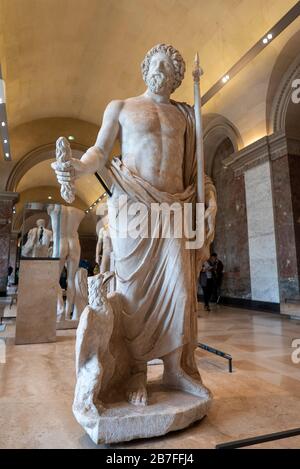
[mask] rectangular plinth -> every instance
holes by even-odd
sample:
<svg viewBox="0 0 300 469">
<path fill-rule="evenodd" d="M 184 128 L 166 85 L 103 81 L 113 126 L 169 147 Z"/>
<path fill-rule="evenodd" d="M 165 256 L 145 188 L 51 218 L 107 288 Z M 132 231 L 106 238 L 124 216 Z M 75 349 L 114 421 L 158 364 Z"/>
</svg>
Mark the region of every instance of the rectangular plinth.
<svg viewBox="0 0 300 469">
<path fill-rule="evenodd" d="M 281 305 L 280 310 L 281 314 L 286 315 L 295 319 L 299 319 L 300 321 L 300 301 L 296 302 L 291 302 L 281 303 Z"/>
<path fill-rule="evenodd" d="M 56 318 L 57 298 L 59 282 L 59 260 L 21 260 L 20 264 L 19 279 L 18 306 L 16 328 L 16 344 L 29 344 L 51 342 L 56 341 Z"/>
</svg>

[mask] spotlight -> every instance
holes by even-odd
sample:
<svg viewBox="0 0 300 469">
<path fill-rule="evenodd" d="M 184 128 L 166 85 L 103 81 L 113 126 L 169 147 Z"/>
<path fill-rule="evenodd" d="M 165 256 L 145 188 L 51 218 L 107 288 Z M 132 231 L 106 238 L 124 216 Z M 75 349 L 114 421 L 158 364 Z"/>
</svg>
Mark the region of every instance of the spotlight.
<svg viewBox="0 0 300 469">
<path fill-rule="evenodd" d="M 1 126 L 4 127 L 5 127 L 6 123 L 3 121 L 2 120 Z"/>
<path fill-rule="evenodd" d="M 230 78 L 228 74 L 226 75 L 222 78 L 222 81 L 224 84 L 227 83 Z"/>
<path fill-rule="evenodd" d="M 268 39 L 265 37 L 262 42 L 265 44 L 267 44 L 268 43 Z"/>
<path fill-rule="evenodd" d="M 273 38 L 272 32 L 271 34 L 270 32 L 267 36 L 267 39 L 270 40 Z"/>
<path fill-rule="evenodd" d="M 74 141 L 75 139 L 76 138 L 72 135 L 69 135 L 68 138 L 69 141 Z"/>
<path fill-rule="evenodd" d="M 52 198 L 52 196 L 49 195 L 48 198 L 50 201 Z"/>
<path fill-rule="evenodd" d="M 5 153 L 5 157 L 8 158 L 9 158 L 10 154 L 9 156 L 9 153 Z"/>
<path fill-rule="evenodd" d="M 4 139 L 4 144 L 7 144 L 8 142 L 8 140 L 6 139 Z"/>
</svg>

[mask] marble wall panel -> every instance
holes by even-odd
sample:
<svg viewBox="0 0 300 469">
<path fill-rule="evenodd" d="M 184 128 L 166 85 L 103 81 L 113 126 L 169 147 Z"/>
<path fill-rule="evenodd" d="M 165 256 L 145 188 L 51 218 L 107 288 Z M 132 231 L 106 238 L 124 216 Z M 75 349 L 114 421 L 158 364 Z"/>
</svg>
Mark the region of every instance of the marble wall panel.
<svg viewBox="0 0 300 469">
<path fill-rule="evenodd" d="M 216 236 L 213 244 L 213 248 L 218 254 L 224 265 L 224 275 L 222 287 L 222 297 L 228 297 L 246 299 L 251 299 L 250 269 L 248 241 L 247 220 L 244 177 L 244 175 L 235 178 L 232 168 L 224 169 L 222 163 L 225 158 L 233 152 L 233 146 L 227 138 L 220 146 L 217 151 L 214 160 L 212 176 L 217 189 L 218 209 L 216 223 Z"/>
<path fill-rule="evenodd" d="M 12 202 L 8 200 L 0 200 L 0 296 L 5 296 L 6 292 L 8 273 L 9 256 L 11 224 L 12 210 Z"/>
<path fill-rule="evenodd" d="M 288 159 L 289 161 L 289 168 L 291 187 L 291 192 L 293 215 L 294 227 L 295 239 L 295 243 L 297 262 L 297 275 L 299 281 L 300 271 L 300 155 L 289 155 Z"/>
<path fill-rule="evenodd" d="M 293 208 L 293 199 L 297 198 L 297 187 L 299 184 L 299 169 L 294 167 L 297 160 L 292 159 L 288 156 L 284 156 L 280 158 L 272 161 L 272 180 L 276 237 L 279 280 L 281 302 L 288 298 L 293 298 L 299 294 L 299 277 L 298 279 L 300 253 L 297 249 L 295 234 L 298 228 L 295 229 L 295 219 L 297 222 L 297 213 L 299 213 L 298 205 L 294 203 L 294 211 Z M 289 159 L 292 161 L 291 171 L 289 165 Z M 294 193 L 292 197 L 292 189 Z M 298 179 L 295 178 L 298 174 Z"/>
<path fill-rule="evenodd" d="M 267 162 L 245 171 L 246 202 L 247 210 L 250 268 L 252 300 L 280 303 L 279 291 L 276 247 L 275 232 L 270 164 Z"/>
<path fill-rule="evenodd" d="M 4 296 L 6 295 L 6 291 L 8 274 L 8 264 L 9 260 L 8 256 L 10 245 L 10 238 L 9 234 L 4 235 L 0 234 L 0 296 Z"/>
</svg>

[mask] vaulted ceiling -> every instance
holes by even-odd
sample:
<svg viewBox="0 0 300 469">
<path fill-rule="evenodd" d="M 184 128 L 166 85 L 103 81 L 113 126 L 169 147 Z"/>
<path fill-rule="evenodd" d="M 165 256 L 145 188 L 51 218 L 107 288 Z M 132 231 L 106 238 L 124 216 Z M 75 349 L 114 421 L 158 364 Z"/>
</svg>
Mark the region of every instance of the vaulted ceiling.
<svg viewBox="0 0 300 469">
<path fill-rule="evenodd" d="M 115 98 L 123 98 L 143 92 L 144 85 L 138 69 L 146 51 L 155 44 L 161 42 L 171 43 L 180 50 L 187 63 L 186 78 L 176 97 L 186 100 L 192 100 L 191 70 L 195 51 L 199 51 L 202 65 L 205 71 L 203 86 L 204 92 L 297 2 L 292 0 L 83 0 L 0 0 L 1 59 L 4 78 L 6 82 L 8 119 L 11 127 L 33 120 L 46 117 L 72 117 L 99 124 L 103 110 L 108 101 Z"/>
<path fill-rule="evenodd" d="M 140 72 L 140 64 L 147 50 L 159 42 L 171 43 L 182 53 L 187 65 L 186 79 L 173 98 L 193 102 L 193 90 L 191 74 L 195 52 L 199 51 L 202 66 L 205 72 L 202 82 L 203 92 L 207 91 L 261 37 L 295 4 L 295 0 L 84 0 L 0 0 L 0 59 L 6 86 L 8 121 L 11 139 L 12 162 L 3 162 L 2 174 L 8 175 L 18 160 L 37 147 L 52 143 L 61 134 L 74 134 L 78 143 L 87 146 L 93 144 L 97 128 L 100 124 L 105 106 L 112 99 L 129 97 L 144 92 L 144 85 Z M 52 186 L 56 185 L 48 160 L 32 169 L 22 179 L 17 190 L 26 192 L 31 187 Z M 88 205 L 98 193 L 98 182 L 78 186 L 81 199 Z"/>
</svg>

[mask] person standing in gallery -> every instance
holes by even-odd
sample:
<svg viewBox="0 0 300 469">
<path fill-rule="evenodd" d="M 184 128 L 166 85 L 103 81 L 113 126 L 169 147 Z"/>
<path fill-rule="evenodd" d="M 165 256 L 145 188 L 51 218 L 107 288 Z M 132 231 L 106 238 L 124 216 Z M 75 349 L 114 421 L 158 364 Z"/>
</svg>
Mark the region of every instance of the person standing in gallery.
<svg viewBox="0 0 300 469">
<path fill-rule="evenodd" d="M 222 262 L 218 257 L 217 253 L 212 253 L 209 262 L 213 267 L 213 281 L 212 294 L 213 300 L 217 303 L 219 303 L 221 295 L 221 289 L 223 277 L 223 274 L 224 266 Z"/>
<path fill-rule="evenodd" d="M 203 292 L 204 300 L 204 307 L 206 311 L 210 311 L 209 301 L 210 301 L 212 293 L 213 285 L 213 267 L 210 262 L 211 261 L 206 261 L 203 265 L 200 274 L 200 284 L 202 288 Z"/>
</svg>

